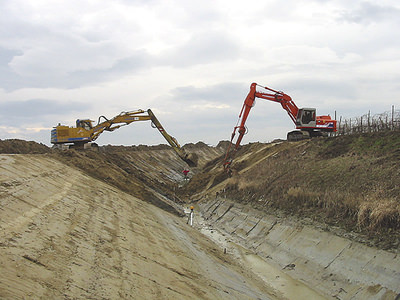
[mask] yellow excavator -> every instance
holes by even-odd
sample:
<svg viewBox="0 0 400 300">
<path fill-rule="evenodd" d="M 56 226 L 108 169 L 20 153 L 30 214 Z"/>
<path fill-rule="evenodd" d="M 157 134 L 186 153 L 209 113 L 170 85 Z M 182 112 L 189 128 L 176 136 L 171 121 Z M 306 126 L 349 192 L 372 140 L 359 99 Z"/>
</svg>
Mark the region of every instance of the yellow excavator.
<svg viewBox="0 0 400 300">
<path fill-rule="evenodd" d="M 152 126 L 158 129 L 159 131 L 182 160 L 184 160 L 189 166 L 193 167 L 197 166 L 197 156 L 194 154 L 187 154 L 183 148 L 179 144 L 176 139 L 167 133 L 152 111 L 149 108 L 147 111 L 139 110 L 127 112 L 123 112 L 111 119 L 107 119 L 104 115 L 99 117 L 97 125 L 93 125 L 93 121 L 89 119 L 78 119 L 76 122 L 76 127 L 71 127 L 59 124 L 51 130 L 51 143 L 57 146 L 65 145 L 69 148 L 84 149 L 90 145 L 93 146 L 97 146 L 93 142 L 105 131 L 113 131 L 121 127 L 137 121 L 145 121 L 149 120 L 152 122 Z"/>
</svg>

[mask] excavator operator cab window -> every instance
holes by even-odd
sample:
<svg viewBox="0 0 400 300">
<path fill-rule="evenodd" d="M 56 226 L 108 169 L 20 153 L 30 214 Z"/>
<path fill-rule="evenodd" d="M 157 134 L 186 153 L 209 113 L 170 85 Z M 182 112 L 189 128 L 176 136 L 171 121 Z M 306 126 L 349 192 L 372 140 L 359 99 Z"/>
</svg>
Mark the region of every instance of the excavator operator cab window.
<svg viewBox="0 0 400 300">
<path fill-rule="evenodd" d="M 316 119 L 316 116 L 315 109 L 304 109 L 304 108 L 299 110 L 298 119 L 302 125 L 307 125 L 311 123 L 315 123 Z"/>
<path fill-rule="evenodd" d="M 88 130 L 92 129 L 92 125 L 90 120 L 79 120 L 79 118 L 76 122 L 76 127 L 80 127 L 86 129 L 84 130 Z"/>
</svg>

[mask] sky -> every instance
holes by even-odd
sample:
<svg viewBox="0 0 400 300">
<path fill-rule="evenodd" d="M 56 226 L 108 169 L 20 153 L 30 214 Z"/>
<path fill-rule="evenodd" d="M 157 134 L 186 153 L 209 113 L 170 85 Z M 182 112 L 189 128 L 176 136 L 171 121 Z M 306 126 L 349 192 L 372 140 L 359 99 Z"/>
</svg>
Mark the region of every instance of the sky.
<svg viewBox="0 0 400 300">
<path fill-rule="evenodd" d="M 96 122 L 101 115 L 111 118 L 122 112 L 152 109 L 168 133 L 176 138 L 181 145 L 200 141 L 215 146 L 220 140 L 229 140 L 245 98 L 252 82 L 281 91 L 291 96 L 298 107 L 315 107 L 318 114 L 354 118 L 370 112 L 376 114 L 400 108 L 400 2 L 396 0 L 365 1 L 331 0 L 268 0 L 252 1 L 204 0 L 200 1 L 170 0 L 71 0 L 67 1 L 47 0 L 0 0 L 0 139 L 22 139 L 50 145 L 50 130 L 58 124 L 74 126 L 75 120 L 87 118 Z M 294 129 L 294 124 L 279 104 L 259 98 L 251 111 L 247 123 L 248 132 L 242 143 L 265 142 L 286 137 L 286 133 Z M 151 128 L 149 121 L 131 123 L 113 132 L 105 132 L 95 141 L 100 145 L 155 145 L 167 143 L 156 129 Z"/>
</svg>

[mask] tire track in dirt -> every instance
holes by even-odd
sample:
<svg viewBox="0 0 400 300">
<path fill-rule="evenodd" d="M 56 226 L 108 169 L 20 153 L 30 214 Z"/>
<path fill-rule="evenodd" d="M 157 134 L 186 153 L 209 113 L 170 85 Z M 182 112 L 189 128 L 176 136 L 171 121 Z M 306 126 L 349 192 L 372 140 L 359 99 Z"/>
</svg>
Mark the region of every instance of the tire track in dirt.
<svg viewBox="0 0 400 300">
<path fill-rule="evenodd" d="M 5 176 L 13 176 L 18 178 L 12 181 L 12 184 L 8 184 L 8 189 L 1 194 L 2 203 L 2 207 L 5 207 L 9 204 L 6 202 L 13 202 L 12 205 L 15 209 L 10 208 L 11 212 L 6 216 L 2 217 L 1 227 L 3 235 L 9 229 L 17 230 L 25 226 L 32 221 L 38 213 L 44 210 L 50 210 L 52 205 L 63 199 L 68 193 L 75 182 L 75 176 L 70 176 L 64 180 L 60 186 L 53 182 L 51 173 L 47 172 L 35 172 L 29 176 L 25 170 L 30 168 L 36 170 L 44 166 L 39 167 L 32 162 L 29 158 L 18 157 L 23 161 L 18 164 L 25 166 L 23 170 L 17 174 L 12 170 L 5 168 L 6 164 L 0 166 L 1 173 Z M 62 176 L 64 168 L 60 164 L 57 168 L 53 168 L 54 173 L 60 174 Z M 33 196 L 40 193 L 39 199 Z M 25 174 L 24 178 L 19 174 Z M 14 159 L 11 164 L 15 164 Z M 15 217 L 16 213 L 20 215 Z M 50 190 L 47 186 L 51 186 Z M 16 206 L 15 202 L 19 202 Z M 8 197 L 10 200 L 6 201 Z"/>
</svg>

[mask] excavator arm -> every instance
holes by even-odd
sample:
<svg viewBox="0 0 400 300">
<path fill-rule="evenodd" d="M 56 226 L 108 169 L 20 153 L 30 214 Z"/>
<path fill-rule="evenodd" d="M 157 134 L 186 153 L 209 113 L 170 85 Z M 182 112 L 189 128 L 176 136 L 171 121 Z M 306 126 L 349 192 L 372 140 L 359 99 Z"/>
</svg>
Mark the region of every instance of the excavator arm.
<svg viewBox="0 0 400 300">
<path fill-rule="evenodd" d="M 197 157 L 193 154 L 190 155 L 186 153 L 184 149 L 180 146 L 176 139 L 167 133 L 152 111 L 148 108 L 147 112 L 152 122 L 152 123 L 159 131 L 163 136 L 178 155 L 181 159 L 185 161 L 189 166 L 193 167 L 197 165 Z"/>
<path fill-rule="evenodd" d="M 290 96 L 282 92 L 276 91 L 270 88 L 261 86 L 253 82 L 250 87 L 250 91 L 246 97 L 243 105 L 239 115 L 238 125 L 234 127 L 231 137 L 230 143 L 227 150 L 224 160 L 224 167 L 229 168 L 233 158 L 234 154 L 238 149 L 243 138 L 246 133 L 246 129 L 245 124 L 251 109 L 254 105 L 255 99 L 259 98 L 276 102 L 280 103 L 283 108 L 287 111 L 291 119 L 295 122 L 298 111 L 298 107 L 296 105 L 292 100 Z M 257 91 L 257 87 L 263 88 L 266 92 Z M 237 131 L 239 135 L 234 143 L 235 136 Z M 231 149 L 233 144 L 234 149 Z"/>
</svg>

